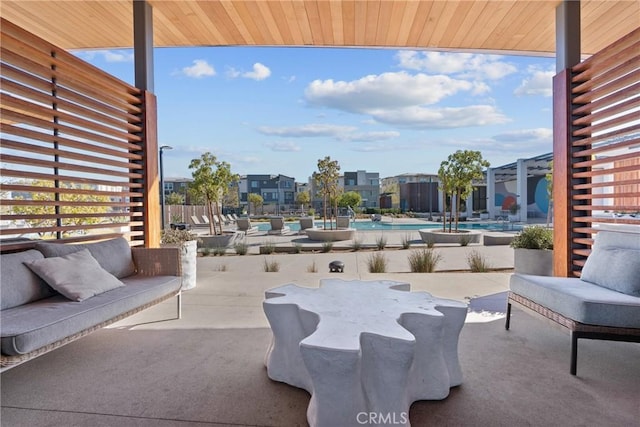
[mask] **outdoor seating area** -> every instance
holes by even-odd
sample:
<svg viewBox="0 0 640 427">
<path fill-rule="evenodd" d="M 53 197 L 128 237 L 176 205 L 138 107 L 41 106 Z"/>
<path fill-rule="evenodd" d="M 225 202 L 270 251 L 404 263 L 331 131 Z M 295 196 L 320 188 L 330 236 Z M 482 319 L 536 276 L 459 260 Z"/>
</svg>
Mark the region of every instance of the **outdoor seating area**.
<svg viewBox="0 0 640 427">
<path fill-rule="evenodd" d="M 272 335 L 262 307 L 265 291 L 292 282 L 313 289 L 329 274 L 325 268 L 337 255 L 330 254 L 271 254 L 281 265 L 280 273 L 261 273 L 264 256 L 198 258 L 198 286 L 183 293 L 183 319 L 170 320 L 175 317 L 175 302 L 167 301 L 3 373 L 1 394 L 3 425 L 132 425 L 140 422 L 156 425 L 195 422 L 203 424 L 283 426 L 307 424 L 308 392 L 268 378 L 264 360 Z M 450 390 L 448 398 L 438 401 L 419 401 L 410 406 L 409 420 L 413 426 L 443 425 L 449 422 L 461 425 L 528 425 L 534 416 L 538 425 L 633 425 L 637 416 L 640 347 L 634 343 L 583 340 L 578 377 L 568 373 L 569 350 L 567 333 L 543 323 L 514 306 L 512 314 L 513 331 L 503 330 L 510 272 L 496 273 L 366 274 L 367 252 L 347 252 L 339 255 L 347 267 L 338 277 L 345 280 L 393 280 L 411 283 L 411 291 L 424 291 L 446 298 L 470 303 L 470 311 L 460 333 L 458 351 L 463 384 Z M 455 270 L 464 264 L 463 248 L 450 248 L 451 254 L 443 262 Z M 391 266 L 401 265 L 407 251 L 387 251 Z M 319 266 L 318 273 L 307 273 L 306 268 L 314 261 Z M 220 271 L 219 265 L 226 265 L 226 271 Z M 172 399 L 166 398 L 169 389 Z"/>
<path fill-rule="evenodd" d="M 516 304 L 548 319 L 569 330 L 571 339 L 571 374 L 576 375 L 577 367 L 578 339 L 595 339 L 640 342 L 640 234 L 608 231 L 600 231 L 596 237 L 593 250 L 587 259 L 580 278 L 549 277 L 519 274 L 514 274 L 510 279 L 510 291 L 505 328 L 509 330 L 511 305 Z"/>
<path fill-rule="evenodd" d="M 170 297 L 177 297 L 177 318 L 181 317 L 181 304 L 180 250 L 176 248 L 131 248 L 125 239 L 119 238 L 101 242 L 81 245 L 67 245 L 60 243 L 37 243 L 34 249 L 0 256 L 2 272 L 1 279 L 2 283 L 1 338 L 2 348 L 1 365 L 3 370 L 32 359 L 108 325 L 161 302 Z"/>
</svg>

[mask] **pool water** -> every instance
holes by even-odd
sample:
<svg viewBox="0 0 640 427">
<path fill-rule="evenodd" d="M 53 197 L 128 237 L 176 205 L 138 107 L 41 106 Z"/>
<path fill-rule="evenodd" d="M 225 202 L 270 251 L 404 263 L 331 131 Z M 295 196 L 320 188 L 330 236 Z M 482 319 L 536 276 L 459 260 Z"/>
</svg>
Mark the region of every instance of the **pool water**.
<svg viewBox="0 0 640 427">
<path fill-rule="evenodd" d="M 368 231 L 401 230 L 409 231 L 430 228 L 442 228 L 442 224 L 437 224 L 417 223 L 413 224 L 409 223 L 399 223 L 397 224 L 384 222 L 362 221 L 351 222 L 351 227 L 357 230 Z M 504 225 L 499 223 L 482 223 L 460 222 L 458 228 L 462 229 L 491 230 L 500 231 L 504 230 Z M 270 230 L 270 223 L 265 222 L 261 223 L 255 223 L 260 231 L 266 231 Z M 289 226 L 292 231 L 299 231 L 300 227 L 299 222 L 286 222 L 285 224 Z M 510 230 L 514 230 L 522 229 L 520 225 L 509 225 Z M 315 221 L 316 226 L 322 228 L 324 221 Z M 330 224 L 327 221 L 327 226 Z"/>
</svg>

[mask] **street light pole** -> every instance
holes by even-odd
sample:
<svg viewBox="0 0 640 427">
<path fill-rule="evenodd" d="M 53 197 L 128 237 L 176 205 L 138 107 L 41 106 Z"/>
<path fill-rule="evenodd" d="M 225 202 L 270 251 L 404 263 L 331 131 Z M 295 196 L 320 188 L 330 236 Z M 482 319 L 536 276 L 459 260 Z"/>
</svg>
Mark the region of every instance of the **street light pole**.
<svg viewBox="0 0 640 427">
<path fill-rule="evenodd" d="M 161 229 L 164 230 L 165 226 L 165 194 L 164 182 L 163 159 L 163 150 L 170 150 L 174 148 L 168 145 L 164 145 L 159 148 L 159 166 L 160 170 L 161 198 Z"/>
<path fill-rule="evenodd" d="M 280 175 L 278 175 L 277 184 L 277 190 L 276 209 L 276 215 L 280 215 L 279 203 L 280 201 Z"/>
<path fill-rule="evenodd" d="M 432 212 L 432 176 L 430 176 L 429 179 L 429 193 L 428 191 L 429 197 L 429 221 L 433 221 Z"/>
</svg>

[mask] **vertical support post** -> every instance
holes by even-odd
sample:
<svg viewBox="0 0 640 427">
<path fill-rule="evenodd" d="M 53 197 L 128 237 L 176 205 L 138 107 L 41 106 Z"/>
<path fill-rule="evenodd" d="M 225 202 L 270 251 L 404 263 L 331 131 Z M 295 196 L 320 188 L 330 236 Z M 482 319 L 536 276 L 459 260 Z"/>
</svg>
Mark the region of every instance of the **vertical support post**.
<svg viewBox="0 0 640 427">
<path fill-rule="evenodd" d="M 135 86 L 142 89 L 143 121 L 142 144 L 143 164 L 143 205 L 141 209 L 143 213 L 143 227 L 145 247 L 158 247 L 160 243 L 160 225 L 158 173 L 157 112 L 157 100 L 153 93 L 154 88 L 153 49 L 153 20 L 152 7 L 144 0 L 133 0 L 133 7 Z"/>
<path fill-rule="evenodd" d="M 572 67 L 580 62 L 581 48 L 580 50 L 581 38 L 580 22 L 581 18 L 580 12 L 581 2 L 573 0 L 565 0 L 557 6 L 556 11 L 556 72 L 558 73 L 564 70 Z"/>
<path fill-rule="evenodd" d="M 486 208 L 489 213 L 489 218 L 495 218 L 495 168 L 487 168 L 486 180 L 487 188 L 487 199 Z"/>
<path fill-rule="evenodd" d="M 519 220 L 526 222 L 528 217 L 527 213 L 528 197 L 528 188 L 527 184 L 528 168 L 527 164 L 525 159 L 518 159 L 516 165 L 517 165 L 516 180 L 516 185 L 517 199 L 516 203 L 519 204 L 520 208 L 518 215 Z"/>
<path fill-rule="evenodd" d="M 165 217 L 165 193 L 164 176 L 163 157 L 164 145 L 159 150 L 159 163 L 160 183 L 161 217 L 161 225 L 160 223 L 161 230 L 164 230 L 166 222 Z"/>
<path fill-rule="evenodd" d="M 571 222 L 572 211 L 571 206 L 571 139 L 571 75 L 570 70 L 564 70 L 556 75 L 553 79 L 554 106 L 553 110 L 553 149 L 554 157 L 553 192 L 554 208 L 553 212 L 554 224 L 554 276 L 568 277 L 572 269 L 571 262 L 572 239 Z"/>
<path fill-rule="evenodd" d="M 154 92 L 153 42 L 153 16 L 152 7 L 144 0 L 133 0 L 133 6 L 134 28 L 134 56 L 135 78 L 135 86 L 141 89 Z"/>
<path fill-rule="evenodd" d="M 580 2 L 564 0 L 556 9 L 556 65 L 557 73 L 553 80 L 553 147 L 554 169 L 553 175 L 554 225 L 554 276 L 567 277 L 571 275 L 573 269 L 572 262 L 572 218 L 573 214 L 571 206 L 572 168 L 572 117 L 571 68 L 580 62 Z"/>
<path fill-rule="evenodd" d="M 143 223 L 145 247 L 159 247 L 160 241 L 160 200 L 158 164 L 157 119 L 157 107 L 155 95 L 147 91 L 143 92 L 144 105 L 143 124 L 144 129 L 143 140 L 144 163 L 143 174 L 144 190 Z"/>
</svg>

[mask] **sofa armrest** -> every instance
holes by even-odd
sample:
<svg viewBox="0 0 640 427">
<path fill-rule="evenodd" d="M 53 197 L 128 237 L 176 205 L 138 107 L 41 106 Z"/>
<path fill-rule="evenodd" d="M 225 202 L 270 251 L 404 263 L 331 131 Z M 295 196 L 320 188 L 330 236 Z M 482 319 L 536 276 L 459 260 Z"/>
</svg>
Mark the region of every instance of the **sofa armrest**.
<svg viewBox="0 0 640 427">
<path fill-rule="evenodd" d="M 157 276 L 161 275 L 174 276 L 181 276 L 181 252 L 180 248 L 176 247 L 148 248 L 142 248 L 135 247 L 131 248 L 137 274 L 147 276 Z"/>
</svg>

